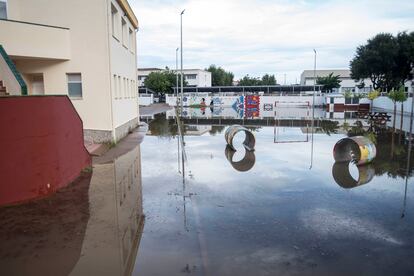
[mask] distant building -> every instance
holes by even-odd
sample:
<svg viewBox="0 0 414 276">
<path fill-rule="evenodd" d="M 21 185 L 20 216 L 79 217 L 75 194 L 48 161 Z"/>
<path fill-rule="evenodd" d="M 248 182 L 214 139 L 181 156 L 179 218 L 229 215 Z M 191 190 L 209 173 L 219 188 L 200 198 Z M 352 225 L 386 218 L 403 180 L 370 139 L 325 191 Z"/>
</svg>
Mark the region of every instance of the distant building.
<svg viewBox="0 0 414 276">
<path fill-rule="evenodd" d="M 127 0 L 96 0 L 92 1 L 78 0 L 6 0 L 0 0 L 0 43 L 15 65 L 26 85 L 28 95 L 68 95 L 81 118 L 83 122 L 85 136 L 92 137 L 95 142 L 106 142 L 118 140 L 127 134 L 130 129 L 138 125 L 137 82 L 136 70 L 137 66 L 136 35 L 138 28 L 138 21 Z M 4 74 L 0 76 L 8 95 L 18 95 L 23 93 L 14 88 L 11 79 Z"/>
<path fill-rule="evenodd" d="M 212 81 L 211 72 L 199 69 L 183 69 L 184 77 L 188 84 L 188 86 L 199 87 L 211 87 Z M 163 71 L 165 69 L 155 68 L 139 68 L 138 71 L 138 86 L 144 86 L 144 82 L 146 78 L 150 73 L 155 72 Z M 180 70 L 178 70 L 178 73 L 180 73 Z M 175 70 L 171 71 L 175 72 Z"/>
<path fill-rule="evenodd" d="M 364 79 L 365 86 L 362 88 L 358 88 L 359 82 L 354 81 L 351 77 L 351 71 L 348 69 L 329 69 L 327 70 L 316 70 L 314 73 L 314 70 L 304 70 L 301 75 L 301 79 L 300 84 L 303 85 L 312 85 L 315 83 L 314 74 L 318 77 L 325 77 L 332 73 L 335 76 L 339 75 L 339 79 L 341 80 L 340 87 L 332 92 L 342 93 L 347 91 L 360 93 L 369 92 L 373 89 L 372 83 L 370 79 Z M 405 86 L 407 92 L 411 92 L 411 82 L 406 82 Z"/>
</svg>

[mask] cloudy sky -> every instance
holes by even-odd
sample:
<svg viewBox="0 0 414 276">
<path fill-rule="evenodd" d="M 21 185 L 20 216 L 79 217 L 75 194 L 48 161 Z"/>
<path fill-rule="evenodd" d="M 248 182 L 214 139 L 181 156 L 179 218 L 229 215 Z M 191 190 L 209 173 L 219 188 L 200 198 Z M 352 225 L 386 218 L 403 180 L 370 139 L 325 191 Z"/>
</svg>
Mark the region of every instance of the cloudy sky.
<svg viewBox="0 0 414 276">
<path fill-rule="evenodd" d="M 414 31 L 414 0 L 404 0 L 345 1 L 337 0 L 328 1 L 318 0 L 182 0 L 178 1 L 168 0 L 128 0 L 141 23 L 138 35 L 138 67 L 175 67 L 175 49 L 179 46 L 180 10 L 186 9 L 183 19 L 184 55 L 184 68 L 206 68 L 212 63 L 234 72 L 237 79 L 247 74 L 251 76 L 260 76 L 266 73 L 275 74 L 279 83 L 283 83 L 285 74 L 287 83 L 293 83 L 300 78 L 301 70 L 313 68 L 313 49 L 317 49 L 317 68 L 322 69 L 347 68 L 357 46 L 364 43 L 369 38 L 380 32 Z"/>
</svg>

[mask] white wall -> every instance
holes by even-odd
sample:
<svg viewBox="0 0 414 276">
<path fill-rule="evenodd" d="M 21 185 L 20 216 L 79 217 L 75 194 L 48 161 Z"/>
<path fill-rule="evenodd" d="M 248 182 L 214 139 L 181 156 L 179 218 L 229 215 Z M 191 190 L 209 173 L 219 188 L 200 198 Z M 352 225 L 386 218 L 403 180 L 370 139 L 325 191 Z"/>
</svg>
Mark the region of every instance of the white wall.
<svg viewBox="0 0 414 276">
<path fill-rule="evenodd" d="M 220 105 L 224 107 L 230 107 L 238 100 L 240 96 L 211 96 L 207 93 L 184 93 L 184 97 L 186 97 L 188 101 L 183 101 L 184 106 L 197 105 L 201 103 L 204 97 L 206 105 L 209 105 L 212 99 L 214 101 L 214 105 Z M 313 104 L 313 96 L 260 96 L 260 105 L 269 104 L 274 105 L 277 101 L 279 104 L 279 106 L 294 105 L 305 105 L 309 103 L 309 106 Z M 176 106 L 176 96 L 166 95 L 166 103 L 172 106 Z M 315 97 L 315 105 L 319 106 L 323 105 L 324 101 L 324 97 L 320 95 Z"/>
<path fill-rule="evenodd" d="M 373 108 L 378 109 L 384 110 L 388 112 L 393 112 L 394 110 L 394 104 L 392 100 L 385 96 L 383 96 L 376 98 L 373 102 Z M 412 98 L 409 98 L 403 103 L 404 113 L 409 114 L 411 111 Z M 397 103 L 397 112 L 400 113 L 401 111 L 401 103 Z"/>
<path fill-rule="evenodd" d="M 138 101 L 139 105 L 143 106 L 147 106 L 152 104 L 154 102 L 153 95 L 154 94 L 140 94 L 139 97 Z"/>
<path fill-rule="evenodd" d="M 13 57 L 17 68 L 28 83 L 30 90 L 30 74 L 43 74 L 45 94 L 68 94 L 67 73 L 81 73 L 82 79 L 82 98 L 70 98 L 83 121 L 84 129 L 112 131 L 119 126 L 138 117 L 136 62 L 136 33 L 129 20 L 119 6 L 116 0 L 73 0 L 69 1 L 61 0 L 50 1 L 46 0 L 8 0 L 8 11 L 9 19 L 64 27 L 69 28 L 68 41 L 65 49 L 70 49 L 69 60 L 55 59 L 36 59 L 36 50 L 30 59 L 18 56 Z M 118 8 L 120 16 L 124 17 L 128 27 L 133 30 L 133 43 L 124 45 L 116 41 L 112 36 L 111 13 L 111 1 Z M 129 80 L 128 84 L 120 89 L 122 97 L 115 98 L 115 85 L 113 81 L 113 74 Z M 38 44 L 30 44 L 33 38 L 25 36 L 26 49 Z M 59 37 L 59 41 L 63 40 Z"/>
<path fill-rule="evenodd" d="M 109 75 L 109 52 L 107 22 L 107 12 L 106 1 L 98 0 L 90 0 L 86 1 L 78 0 L 67 1 L 61 0 L 57 1 L 39 0 L 35 1 L 29 0 L 8 0 L 9 19 L 65 27 L 69 28 L 70 57 L 69 61 L 18 58 L 14 57 L 17 69 L 23 74 L 43 74 L 45 94 L 68 94 L 67 80 L 66 73 L 82 73 L 82 83 L 83 97 L 78 99 L 71 99 L 82 120 L 85 129 L 112 131 L 110 83 Z M 30 45 L 32 39 L 28 37 L 26 43 Z"/>
<path fill-rule="evenodd" d="M 111 19 L 111 15 L 108 16 L 109 27 L 110 25 L 108 37 L 110 44 L 110 62 L 112 103 L 113 113 L 113 125 L 114 129 L 138 117 L 137 91 L 136 58 L 136 43 L 129 44 L 130 39 L 136 42 L 136 33 L 127 16 L 122 16 L 124 14 L 121 8 L 116 1 L 108 1 L 108 11 L 111 11 L 111 2 L 117 8 L 119 17 L 117 19 L 119 27 L 122 27 L 121 22 L 121 15 L 126 22 L 127 34 L 128 38 L 123 41 L 122 36 L 122 30 L 119 30 L 119 35 L 115 37 L 112 33 Z M 133 29 L 132 38 L 129 38 L 129 29 Z M 116 75 L 117 81 L 114 80 Z"/>
</svg>

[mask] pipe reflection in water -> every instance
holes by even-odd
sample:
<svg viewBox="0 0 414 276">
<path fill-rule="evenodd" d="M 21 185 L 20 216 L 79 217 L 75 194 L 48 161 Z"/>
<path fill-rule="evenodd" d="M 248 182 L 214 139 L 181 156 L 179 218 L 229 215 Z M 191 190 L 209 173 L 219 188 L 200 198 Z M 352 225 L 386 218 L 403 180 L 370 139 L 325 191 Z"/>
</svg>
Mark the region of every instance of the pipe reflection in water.
<svg viewBox="0 0 414 276">
<path fill-rule="evenodd" d="M 237 151 L 233 150 L 231 146 L 227 145 L 225 149 L 225 155 L 227 159 L 233 167 L 235 169 L 238 171 L 243 172 L 248 171 L 254 166 L 255 162 L 255 156 L 254 151 L 245 150 L 245 154 L 243 158 L 239 161 L 233 161 L 233 157 L 236 152 Z"/>
<path fill-rule="evenodd" d="M 371 164 L 367 164 L 362 166 L 357 166 L 351 162 L 335 162 L 332 168 L 332 174 L 334 179 L 338 185 L 344 188 L 352 188 L 366 184 L 370 182 L 373 178 L 375 174 L 375 169 Z M 356 179 L 351 175 L 350 170 L 350 166 L 355 166 L 358 170 L 358 179 Z"/>
<path fill-rule="evenodd" d="M 376 156 L 376 147 L 374 143 L 366 137 L 362 136 L 357 136 L 353 137 L 347 137 L 340 140 L 335 144 L 333 152 L 334 158 L 336 162 L 354 162 L 359 165 L 365 164 L 371 162 Z"/>
<path fill-rule="evenodd" d="M 233 125 L 228 128 L 227 129 L 225 133 L 225 139 L 228 145 L 234 150 L 236 150 L 236 149 L 233 144 L 233 139 L 236 135 L 236 134 L 240 132 L 244 132 L 245 134 L 245 139 L 243 143 L 243 146 L 249 151 L 253 151 L 255 146 L 255 138 L 252 132 L 244 127 L 239 125 Z"/>
</svg>

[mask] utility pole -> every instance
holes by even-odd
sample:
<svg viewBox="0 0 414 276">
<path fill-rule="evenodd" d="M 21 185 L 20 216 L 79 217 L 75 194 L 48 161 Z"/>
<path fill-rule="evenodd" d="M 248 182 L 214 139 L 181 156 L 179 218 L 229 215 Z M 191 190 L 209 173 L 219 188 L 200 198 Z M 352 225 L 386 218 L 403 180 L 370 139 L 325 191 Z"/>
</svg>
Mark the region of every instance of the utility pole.
<svg viewBox="0 0 414 276">
<path fill-rule="evenodd" d="M 180 34 L 181 40 L 180 38 L 181 43 L 180 44 L 181 62 L 181 112 L 183 112 L 183 87 L 184 83 L 183 68 L 183 40 L 182 23 L 182 17 L 185 11 L 185 9 L 181 11 L 180 18 Z"/>
<path fill-rule="evenodd" d="M 312 136 L 311 149 L 311 161 L 310 168 L 308 169 L 312 169 L 313 165 L 313 156 L 314 138 L 314 117 L 315 101 L 316 83 L 316 56 L 317 54 L 315 49 L 313 49 L 314 53 L 314 85 L 313 89 L 312 106 L 312 131 L 311 138 Z"/>
<path fill-rule="evenodd" d="M 178 73 L 179 75 L 178 70 L 178 52 L 179 48 L 177 46 L 176 51 L 176 68 L 175 72 L 176 76 L 176 89 L 175 93 L 176 99 L 176 107 L 178 107 Z"/>
</svg>

